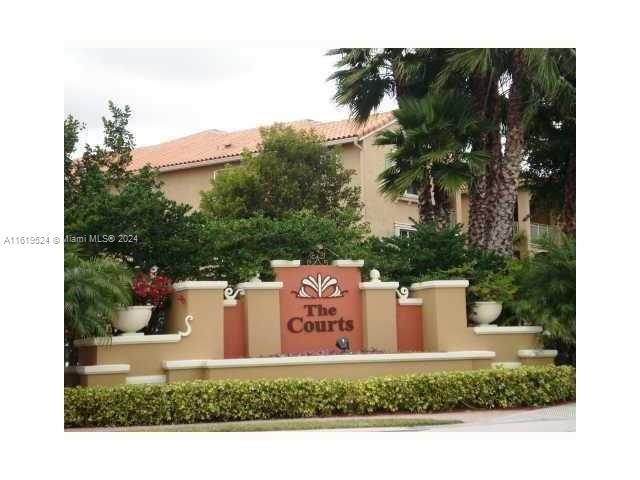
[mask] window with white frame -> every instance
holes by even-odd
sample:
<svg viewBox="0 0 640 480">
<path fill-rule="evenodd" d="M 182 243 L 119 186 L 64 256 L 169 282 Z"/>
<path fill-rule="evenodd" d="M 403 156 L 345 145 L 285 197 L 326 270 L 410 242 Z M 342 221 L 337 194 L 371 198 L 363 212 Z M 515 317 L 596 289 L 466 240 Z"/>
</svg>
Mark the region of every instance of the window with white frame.
<svg viewBox="0 0 640 480">
<path fill-rule="evenodd" d="M 394 222 L 394 232 L 395 236 L 403 237 L 407 237 L 413 234 L 417 230 L 413 224 L 398 222 Z"/>
<path fill-rule="evenodd" d="M 415 201 L 417 203 L 419 194 L 418 183 L 412 185 L 407 189 L 405 191 L 401 197 L 402 200 Z M 385 170 L 389 168 L 393 165 L 393 160 L 387 157 L 385 159 L 385 167 L 384 165 Z"/>
<path fill-rule="evenodd" d="M 237 168 L 238 165 L 225 164 L 222 168 L 213 171 L 211 176 L 214 181 L 221 175 L 228 173 L 231 169 Z"/>
</svg>

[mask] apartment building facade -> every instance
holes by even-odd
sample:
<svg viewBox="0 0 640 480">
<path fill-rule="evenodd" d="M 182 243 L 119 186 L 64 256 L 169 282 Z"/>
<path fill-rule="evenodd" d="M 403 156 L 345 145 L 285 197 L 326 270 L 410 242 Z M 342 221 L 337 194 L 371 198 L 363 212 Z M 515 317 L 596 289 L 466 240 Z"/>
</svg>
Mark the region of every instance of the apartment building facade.
<svg viewBox="0 0 640 480">
<path fill-rule="evenodd" d="M 395 120 L 391 112 L 374 114 L 364 125 L 348 120 L 329 122 L 319 122 L 305 120 L 288 124 L 299 129 L 311 129 L 324 138 L 326 144 L 340 149 L 344 167 L 355 171 L 351 182 L 360 187 L 364 219 L 370 224 L 372 233 L 377 236 L 408 235 L 413 229 L 413 219 L 418 219 L 418 198 L 415 193 L 407 192 L 397 200 L 390 200 L 379 192 L 377 177 L 386 167 L 386 156 L 391 147 L 374 145 L 376 135 L 383 130 L 395 128 Z M 259 128 L 234 132 L 210 130 L 152 146 L 138 148 L 133 153 L 133 160 L 130 166 L 133 170 L 149 165 L 157 170 L 166 196 L 175 201 L 188 204 L 197 210 L 200 206 L 201 192 L 211 188 L 211 184 L 222 169 L 231 168 L 240 164 L 242 151 L 257 152 L 261 140 Z M 517 230 L 525 233 L 527 239 L 531 239 L 531 217 L 529 192 L 523 188 L 518 192 L 518 207 L 514 220 Z M 468 225 L 468 196 L 463 192 L 457 192 L 451 199 L 452 222 Z"/>
</svg>

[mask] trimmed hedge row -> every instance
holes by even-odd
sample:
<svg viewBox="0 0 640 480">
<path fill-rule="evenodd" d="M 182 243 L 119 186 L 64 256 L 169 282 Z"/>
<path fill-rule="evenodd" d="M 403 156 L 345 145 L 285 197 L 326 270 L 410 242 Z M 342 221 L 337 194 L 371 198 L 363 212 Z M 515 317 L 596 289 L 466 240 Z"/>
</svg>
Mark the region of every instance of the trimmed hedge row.
<svg viewBox="0 0 640 480">
<path fill-rule="evenodd" d="M 351 380 L 337 379 L 319 380 L 305 379 L 198 381 L 157 385 L 125 385 L 116 387 L 64 388 L 64 427 L 92 427 L 173 424 L 340 415 L 357 415 L 399 412 L 424 413 L 472 408 L 481 409 L 542 406 L 576 399 L 575 368 L 566 366 L 549 366 L 424 374 Z"/>
</svg>

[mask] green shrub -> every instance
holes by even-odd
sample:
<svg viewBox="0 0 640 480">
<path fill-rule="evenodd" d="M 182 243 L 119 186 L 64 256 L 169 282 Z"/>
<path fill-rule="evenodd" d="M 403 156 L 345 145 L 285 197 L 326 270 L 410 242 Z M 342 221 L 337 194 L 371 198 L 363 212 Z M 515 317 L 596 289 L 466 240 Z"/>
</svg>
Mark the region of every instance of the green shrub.
<svg viewBox="0 0 640 480">
<path fill-rule="evenodd" d="M 335 212 L 335 218 L 321 217 L 308 210 L 290 212 L 281 218 L 276 219 L 260 216 L 243 219 L 212 219 L 206 223 L 204 235 L 206 239 L 199 248 L 206 259 L 205 264 L 211 267 L 200 273 L 216 280 L 224 280 L 235 283 L 247 280 L 259 272 L 263 280 L 273 279 L 273 272 L 270 266 L 270 259 L 300 259 L 303 264 L 328 263 L 335 258 L 352 258 L 368 230 L 365 225 L 356 224 L 350 211 Z M 348 227 L 342 226 L 346 224 L 352 225 Z"/>
<path fill-rule="evenodd" d="M 125 385 L 116 387 L 64 388 L 64 421 L 66 427 L 96 427 L 171 424 L 342 415 L 357 415 L 399 412 L 423 413 L 473 408 L 485 409 L 523 407 L 537 407 L 576 399 L 575 368 L 565 367 L 524 367 L 516 369 L 500 369 L 369 378 L 362 380 L 329 379 L 325 380 L 299 379 L 199 381 L 154 385 Z"/>
<path fill-rule="evenodd" d="M 412 283 L 421 281 L 462 278 L 471 280 L 484 275 L 488 272 L 502 269 L 505 265 L 505 259 L 491 252 L 484 252 L 470 247 L 460 225 L 440 230 L 433 224 L 414 224 L 416 231 L 407 236 L 397 236 L 380 238 L 372 237 L 367 239 L 357 257 L 365 259 L 364 273 L 373 268 L 379 269 L 384 280 L 399 281 L 401 285 L 408 286 Z"/>
<path fill-rule="evenodd" d="M 65 339 L 69 341 L 73 339 L 95 336 L 103 336 L 109 334 L 110 323 L 118 308 L 130 305 L 132 300 L 131 285 L 132 273 L 123 263 L 108 257 L 97 257 L 86 259 L 81 258 L 78 248 L 74 245 L 65 245 L 64 266 L 64 321 Z"/>
</svg>

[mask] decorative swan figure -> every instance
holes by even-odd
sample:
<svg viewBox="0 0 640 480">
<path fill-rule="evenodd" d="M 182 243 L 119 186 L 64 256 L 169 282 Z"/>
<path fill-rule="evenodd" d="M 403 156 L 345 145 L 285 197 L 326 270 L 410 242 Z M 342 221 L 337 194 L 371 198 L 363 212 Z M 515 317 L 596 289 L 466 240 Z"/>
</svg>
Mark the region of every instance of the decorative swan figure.
<svg viewBox="0 0 640 480">
<path fill-rule="evenodd" d="M 179 334 L 181 338 L 186 337 L 190 335 L 192 330 L 191 323 L 191 321 L 195 318 L 191 315 L 187 315 L 185 318 L 185 323 L 187 327 L 187 330 L 183 332 L 184 331 L 179 331 L 178 334 Z"/>
</svg>

